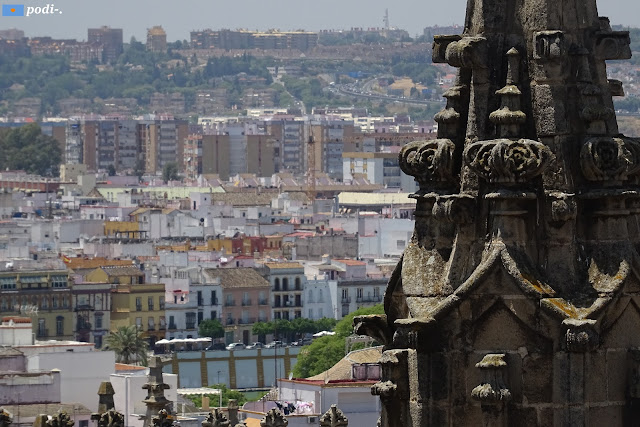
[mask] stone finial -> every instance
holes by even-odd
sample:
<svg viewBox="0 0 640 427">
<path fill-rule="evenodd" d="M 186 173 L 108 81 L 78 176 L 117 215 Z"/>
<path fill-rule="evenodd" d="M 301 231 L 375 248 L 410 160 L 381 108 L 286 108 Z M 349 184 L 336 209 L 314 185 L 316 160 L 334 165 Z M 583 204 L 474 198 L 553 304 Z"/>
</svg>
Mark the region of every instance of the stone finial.
<svg viewBox="0 0 640 427">
<path fill-rule="evenodd" d="M 35 419 L 33 425 L 33 427 L 47 427 L 48 425 L 48 416 L 45 414 L 40 414 L 35 417 Z"/>
<path fill-rule="evenodd" d="M 567 328 L 565 335 L 567 350 L 571 352 L 586 352 L 594 349 L 598 344 L 599 340 L 599 336 L 595 330 L 596 321 L 591 319 L 567 319 L 563 321 L 563 325 Z"/>
<path fill-rule="evenodd" d="M 109 410 L 101 414 L 92 414 L 91 418 L 97 421 L 97 427 L 124 427 L 125 425 L 124 415 L 112 408 Z"/>
<path fill-rule="evenodd" d="M 331 427 L 348 426 L 348 420 L 344 413 L 333 403 L 328 411 L 323 414 L 320 418 L 320 427 Z"/>
<path fill-rule="evenodd" d="M 222 411 L 215 407 L 214 411 L 208 413 L 206 418 L 202 423 L 202 427 L 230 427 L 231 424 L 227 418 Z"/>
<path fill-rule="evenodd" d="M 173 426 L 173 418 L 166 409 L 158 411 L 158 415 L 152 417 L 152 425 L 155 427 L 169 427 Z"/>
<path fill-rule="evenodd" d="M 46 422 L 47 427 L 72 427 L 74 424 L 74 422 L 66 411 L 59 411 L 54 415 L 53 415 L 51 419 Z"/>
<path fill-rule="evenodd" d="M 106 412 L 115 407 L 114 402 L 114 397 L 115 392 L 111 383 L 112 382 L 105 381 L 100 384 L 98 392 L 99 398 L 99 402 L 98 413 L 102 414 Z"/>
<path fill-rule="evenodd" d="M 260 423 L 260 427 L 286 427 L 288 424 L 288 420 L 284 416 L 281 411 L 276 408 L 273 408 L 266 413 L 264 418 Z"/>
<path fill-rule="evenodd" d="M 236 399 L 229 399 L 227 407 L 228 418 L 229 418 L 230 425 L 235 426 L 239 421 L 238 413 L 239 411 L 239 407 Z"/>
<path fill-rule="evenodd" d="M 9 427 L 9 426 L 12 422 L 12 417 L 10 413 L 4 410 L 4 408 L 0 408 L 0 427 Z"/>
</svg>

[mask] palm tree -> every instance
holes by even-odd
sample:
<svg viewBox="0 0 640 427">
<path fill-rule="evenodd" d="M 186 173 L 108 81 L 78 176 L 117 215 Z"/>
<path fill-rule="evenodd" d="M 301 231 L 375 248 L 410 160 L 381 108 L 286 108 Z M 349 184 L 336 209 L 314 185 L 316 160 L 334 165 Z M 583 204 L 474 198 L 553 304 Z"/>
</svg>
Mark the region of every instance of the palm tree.
<svg viewBox="0 0 640 427">
<path fill-rule="evenodd" d="M 142 337 L 141 333 L 136 325 L 118 327 L 116 331 L 111 333 L 106 337 L 105 341 L 109 349 L 115 351 L 117 362 L 128 364 L 134 362 L 141 362 L 142 365 L 147 365 L 147 353 L 149 349 L 149 345 Z"/>
</svg>

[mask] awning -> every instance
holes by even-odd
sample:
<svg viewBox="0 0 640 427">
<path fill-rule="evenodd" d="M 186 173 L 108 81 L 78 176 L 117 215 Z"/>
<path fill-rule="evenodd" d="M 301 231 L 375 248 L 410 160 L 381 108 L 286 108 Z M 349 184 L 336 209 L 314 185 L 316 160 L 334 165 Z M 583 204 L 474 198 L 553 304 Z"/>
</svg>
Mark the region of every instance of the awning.
<svg viewBox="0 0 640 427">
<path fill-rule="evenodd" d="M 221 390 L 219 389 L 215 389 L 203 387 L 199 387 L 201 388 L 181 388 L 177 389 L 177 394 L 180 395 L 193 395 L 214 394 L 221 394 Z"/>
</svg>

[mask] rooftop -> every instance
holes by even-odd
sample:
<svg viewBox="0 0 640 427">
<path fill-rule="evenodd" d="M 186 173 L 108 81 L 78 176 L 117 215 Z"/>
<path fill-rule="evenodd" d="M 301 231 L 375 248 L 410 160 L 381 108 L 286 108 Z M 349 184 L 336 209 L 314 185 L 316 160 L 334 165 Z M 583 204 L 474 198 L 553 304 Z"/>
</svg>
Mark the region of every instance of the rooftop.
<svg viewBox="0 0 640 427">
<path fill-rule="evenodd" d="M 270 288 L 270 283 L 265 279 L 253 268 L 238 268 L 228 269 L 205 269 L 206 273 L 212 278 L 219 278 L 223 289 L 238 288 L 251 288 L 261 287 Z"/>
</svg>

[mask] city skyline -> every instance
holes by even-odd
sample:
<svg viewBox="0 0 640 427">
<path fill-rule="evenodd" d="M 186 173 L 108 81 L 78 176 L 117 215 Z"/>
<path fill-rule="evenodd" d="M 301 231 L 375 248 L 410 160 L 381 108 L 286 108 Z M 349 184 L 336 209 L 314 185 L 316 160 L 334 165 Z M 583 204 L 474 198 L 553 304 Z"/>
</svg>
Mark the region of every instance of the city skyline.
<svg viewBox="0 0 640 427">
<path fill-rule="evenodd" d="M 464 0 L 454 0 L 441 7 L 433 7 L 427 2 L 415 0 L 400 0 L 392 4 L 381 0 L 340 2 L 336 0 L 328 0 L 310 14 L 308 8 L 300 8 L 300 2 L 292 0 L 279 0 L 275 2 L 265 2 L 254 0 L 243 2 L 206 2 L 202 0 L 192 1 L 189 8 L 176 12 L 176 3 L 165 0 L 129 2 L 122 0 L 100 3 L 81 0 L 64 0 L 55 4 L 64 13 L 57 15 L 41 15 L 26 17 L 2 17 L 0 29 L 14 28 L 23 29 L 27 37 L 44 36 L 63 38 L 87 39 L 87 28 L 106 25 L 124 30 L 124 40 L 128 42 L 132 36 L 141 41 L 145 39 L 147 29 L 157 25 L 163 25 L 169 41 L 189 39 L 189 31 L 210 28 L 243 28 L 262 31 L 270 29 L 290 30 L 301 29 L 315 31 L 326 29 L 345 30 L 355 27 L 383 27 L 384 10 L 388 8 L 391 26 L 407 30 L 413 36 L 421 34 L 424 27 L 436 25 L 446 26 L 464 23 Z M 635 19 L 640 13 L 640 3 L 629 0 L 613 0 L 599 5 L 600 16 L 609 16 L 613 25 L 639 26 Z M 177 14 L 184 18 L 176 19 Z"/>
</svg>

